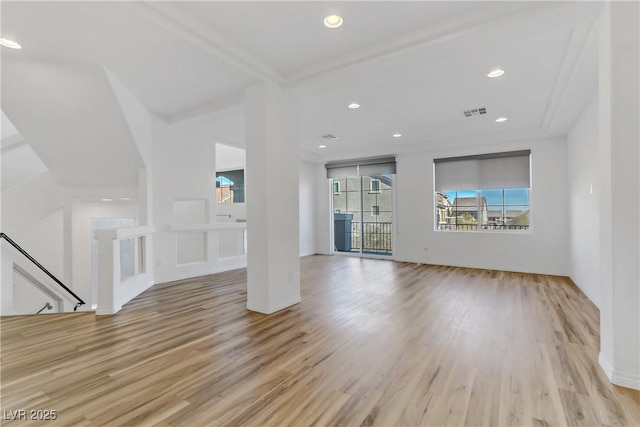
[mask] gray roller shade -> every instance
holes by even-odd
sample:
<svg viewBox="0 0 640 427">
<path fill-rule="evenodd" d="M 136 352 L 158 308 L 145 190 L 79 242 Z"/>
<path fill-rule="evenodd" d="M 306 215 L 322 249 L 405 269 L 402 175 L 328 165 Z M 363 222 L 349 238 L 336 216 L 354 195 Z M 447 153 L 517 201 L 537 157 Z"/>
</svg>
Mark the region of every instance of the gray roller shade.
<svg viewBox="0 0 640 427">
<path fill-rule="evenodd" d="M 384 157 L 382 158 L 377 158 L 359 159 L 335 162 L 330 162 L 325 165 L 327 172 L 327 178 L 334 178 L 350 176 L 371 176 L 389 174 L 396 174 L 396 164 L 395 157 Z"/>
<path fill-rule="evenodd" d="M 530 188 L 530 149 L 520 151 L 497 153 L 483 155 L 436 159 L 434 160 L 435 172 L 435 191 L 458 190 L 474 190 L 508 188 Z"/>
</svg>

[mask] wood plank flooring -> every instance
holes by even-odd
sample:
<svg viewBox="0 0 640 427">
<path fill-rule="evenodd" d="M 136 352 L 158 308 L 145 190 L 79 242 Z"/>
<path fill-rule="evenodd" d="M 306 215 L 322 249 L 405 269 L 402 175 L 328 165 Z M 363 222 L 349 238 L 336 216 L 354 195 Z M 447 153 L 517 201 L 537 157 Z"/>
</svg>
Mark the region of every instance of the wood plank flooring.
<svg viewBox="0 0 640 427">
<path fill-rule="evenodd" d="M 598 311 L 567 278 L 412 264 L 345 257 L 310 256 L 302 259 L 302 303 L 269 316 L 246 311 L 246 270 L 238 270 L 190 280 L 157 285 L 128 304 L 117 316 L 97 317 L 89 313 L 3 318 L 1 324 L 1 405 L 4 419 L 19 410 L 56 410 L 56 421 L 2 420 L 3 425 L 275 426 L 518 425 L 640 425 L 640 393 L 611 385 L 598 367 Z"/>
</svg>

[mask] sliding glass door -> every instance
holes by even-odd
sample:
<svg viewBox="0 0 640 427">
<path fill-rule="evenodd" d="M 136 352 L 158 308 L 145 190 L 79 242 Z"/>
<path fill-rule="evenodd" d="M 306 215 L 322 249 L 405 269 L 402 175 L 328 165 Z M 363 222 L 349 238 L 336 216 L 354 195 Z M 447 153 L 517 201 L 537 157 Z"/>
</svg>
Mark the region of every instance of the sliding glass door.
<svg viewBox="0 0 640 427">
<path fill-rule="evenodd" d="M 335 252 L 383 255 L 392 255 L 392 218 L 393 208 L 392 185 L 392 174 L 336 177 L 332 179 L 333 201 L 334 247 Z"/>
</svg>

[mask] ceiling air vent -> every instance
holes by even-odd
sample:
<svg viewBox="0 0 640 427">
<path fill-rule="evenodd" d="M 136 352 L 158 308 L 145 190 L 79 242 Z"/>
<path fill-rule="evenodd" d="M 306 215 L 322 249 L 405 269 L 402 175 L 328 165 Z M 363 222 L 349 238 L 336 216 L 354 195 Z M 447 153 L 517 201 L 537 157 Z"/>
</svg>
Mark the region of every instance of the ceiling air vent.
<svg viewBox="0 0 640 427">
<path fill-rule="evenodd" d="M 331 134 L 325 134 L 327 135 L 323 135 L 322 138 L 327 139 L 332 139 L 330 140 L 337 139 L 338 139 L 338 137 Z"/>
<path fill-rule="evenodd" d="M 467 110 L 463 112 L 465 117 L 470 117 L 475 116 L 482 115 L 486 114 L 486 108 L 484 107 L 480 108 Z"/>
</svg>

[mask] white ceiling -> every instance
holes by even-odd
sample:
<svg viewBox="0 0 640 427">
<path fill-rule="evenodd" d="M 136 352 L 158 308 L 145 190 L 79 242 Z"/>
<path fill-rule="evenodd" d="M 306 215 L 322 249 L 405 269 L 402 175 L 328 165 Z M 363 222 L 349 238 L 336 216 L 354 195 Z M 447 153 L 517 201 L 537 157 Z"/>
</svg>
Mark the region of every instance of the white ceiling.
<svg viewBox="0 0 640 427">
<path fill-rule="evenodd" d="M 19 183 L 42 174 L 48 170 L 46 166 L 29 145 L 24 144 L 15 147 L 2 153 L 1 188 L 3 191 Z"/>
<path fill-rule="evenodd" d="M 300 103 L 300 146 L 305 156 L 322 160 L 358 155 L 389 154 L 455 142 L 461 144 L 534 135 L 539 136 L 565 134 L 596 88 L 596 71 L 594 23 L 602 6 L 597 2 L 508 2 L 364 1 L 270 2 L 175 1 L 171 2 L 2 2 L 2 35 L 22 43 L 22 51 L 2 50 L 2 61 L 22 59 L 95 64 L 108 68 L 146 107 L 177 126 L 188 126 L 220 142 L 241 147 L 245 144 L 242 93 L 246 86 L 265 79 L 277 81 L 297 96 Z M 345 18 L 343 27 L 332 31 L 321 25 L 324 15 L 337 12 Z M 462 110 L 486 106 L 487 116 L 464 118 Z M 324 151 L 317 148 L 326 132 L 339 136 Z M 502 78 L 491 80 L 484 75 L 496 66 L 507 70 Z M 345 108 L 350 101 L 363 105 L 358 111 Z M 494 119 L 502 114 L 510 120 L 498 125 Z M 390 137 L 398 131 L 403 138 Z"/>
<path fill-rule="evenodd" d="M 4 112 L 0 111 L 1 116 L 1 120 L 0 124 L 1 128 L 1 138 L 3 142 L 11 138 L 15 138 L 19 133 L 19 132 L 12 122 L 9 119 Z"/>
</svg>

